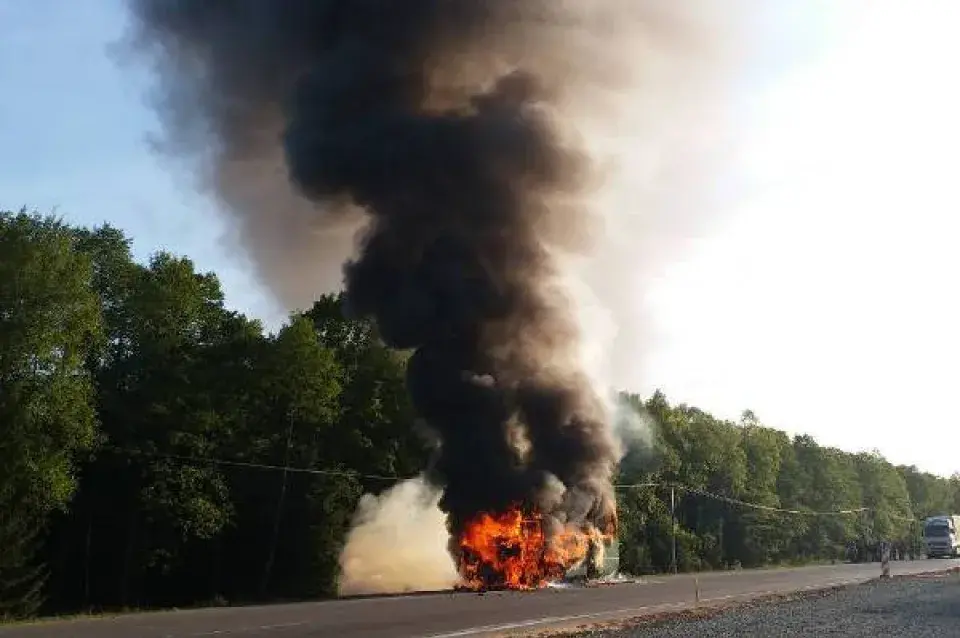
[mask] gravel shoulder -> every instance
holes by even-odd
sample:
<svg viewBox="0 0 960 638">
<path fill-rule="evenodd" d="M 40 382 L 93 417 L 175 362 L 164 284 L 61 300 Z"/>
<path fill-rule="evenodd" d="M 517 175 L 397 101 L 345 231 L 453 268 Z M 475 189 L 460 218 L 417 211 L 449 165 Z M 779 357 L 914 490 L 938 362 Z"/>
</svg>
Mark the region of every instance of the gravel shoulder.
<svg viewBox="0 0 960 638">
<path fill-rule="evenodd" d="M 960 636 L 960 573 L 953 571 L 923 576 L 894 578 L 889 580 L 790 595 L 774 596 L 746 603 L 712 605 L 576 630 L 549 634 L 553 638 L 624 638 L 753 637 L 804 638 L 813 636 L 884 637 L 935 638 Z"/>
</svg>

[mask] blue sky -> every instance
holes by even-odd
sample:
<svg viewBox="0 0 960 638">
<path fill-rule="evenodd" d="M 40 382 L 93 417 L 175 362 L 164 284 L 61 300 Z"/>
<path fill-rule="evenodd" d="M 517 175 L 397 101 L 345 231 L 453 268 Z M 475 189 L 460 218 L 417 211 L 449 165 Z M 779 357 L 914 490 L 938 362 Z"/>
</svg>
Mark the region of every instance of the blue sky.
<svg viewBox="0 0 960 638">
<path fill-rule="evenodd" d="M 185 186 L 167 166 L 147 149 L 147 135 L 159 127 L 145 100 L 149 80 L 141 67 L 119 64 L 110 49 L 125 32 L 126 14 L 123 0 L 0 0 L 0 79 L 5 90 L 0 109 L 0 209 L 14 209 L 24 206 L 45 212 L 55 211 L 73 223 L 93 225 L 108 222 L 121 228 L 132 238 L 138 260 L 160 249 L 190 256 L 201 270 L 214 270 L 221 278 L 231 306 L 270 319 L 278 314 L 255 284 L 242 254 L 230 250 L 223 239 L 224 227 L 211 203 Z"/>
</svg>

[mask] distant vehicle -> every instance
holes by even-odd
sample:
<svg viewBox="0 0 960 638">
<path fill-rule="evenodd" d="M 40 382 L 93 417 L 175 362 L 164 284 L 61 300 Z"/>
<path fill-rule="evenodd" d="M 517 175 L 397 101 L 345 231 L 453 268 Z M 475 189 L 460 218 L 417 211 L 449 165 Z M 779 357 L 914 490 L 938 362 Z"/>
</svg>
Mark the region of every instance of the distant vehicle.
<svg viewBox="0 0 960 638">
<path fill-rule="evenodd" d="M 927 518 L 924 523 L 923 535 L 927 556 L 931 558 L 950 557 L 960 557 L 960 515 L 942 515 Z"/>
</svg>

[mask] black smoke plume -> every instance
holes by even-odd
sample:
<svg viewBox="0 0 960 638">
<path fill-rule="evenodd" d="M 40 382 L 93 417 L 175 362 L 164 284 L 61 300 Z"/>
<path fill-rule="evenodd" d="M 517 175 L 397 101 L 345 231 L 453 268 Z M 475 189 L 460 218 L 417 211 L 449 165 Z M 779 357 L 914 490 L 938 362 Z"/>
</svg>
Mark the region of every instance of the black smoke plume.
<svg viewBox="0 0 960 638">
<path fill-rule="evenodd" d="M 588 74 L 613 77 L 618 70 L 586 55 L 615 26 L 615 12 L 590 14 L 563 0 L 135 0 L 136 44 L 154 60 L 161 81 L 160 104 L 173 150 L 199 156 L 209 184 L 235 213 L 253 254 L 275 272 L 293 271 L 348 254 L 355 246 L 329 230 L 365 222 L 355 254 L 343 265 L 343 281 L 352 312 L 374 317 L 385 340 L 393 347 L 416 350 L 408 369 L 408 387 L 419 411 L 443 441 L 430 478 L 444 488 L 441 504 L 454 538 L 467 519 L 483 511 L 499 511 L 517 502 L 536 507 L 560 523 L 612 529 L 616 518 L 610 479 L 618 455 L 605 406 L 579 363 L 579 325 L 558 264 L 567 252 L 581 249 L 594 224 L 579 202 L 594 181 L 594 167 L 561 116 L 572 86 Z M 279 169 L 280 156 L 300 197 L 281 192 L 276 201 L 250 184 Z M 290 254 L 261 247 L 255 232 L 276 233 L 289 226 Z M 579 27 L 585 18 L 596 23 L 587 44 Z M 259 209 L 255 224 L 246 214 Z"/>
</svg>

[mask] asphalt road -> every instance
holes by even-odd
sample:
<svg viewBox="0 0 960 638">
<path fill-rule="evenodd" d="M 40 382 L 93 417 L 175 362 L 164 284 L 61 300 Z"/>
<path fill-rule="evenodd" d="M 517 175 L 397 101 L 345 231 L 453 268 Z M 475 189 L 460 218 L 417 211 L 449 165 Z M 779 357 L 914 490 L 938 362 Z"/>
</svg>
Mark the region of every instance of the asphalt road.
<svg viewBox="0 0 960 638">
<path fill-rule="evenodd" d="M 0 638 L 189 638 L 247 636 L 258 638 L 459 638 L 552 628 L 632 616 L 686 606 L 694 602 L 698 583 L 702 603 L 864 581 L 880 576 L 879 563 L 701 574 L 696 581 L 689 575 L 649 578 L 639 583 L 553 589 L 534 592 L 500 592 L 483 594 L 445 593 L 408 596 L 346 599 L 316 603 L 159 612 L 93 619 L 0 627 Z M 960 567 L 960 560 L 921 560 L 890 563 L 892 574 L 912 574 Z"/>
</svg>

